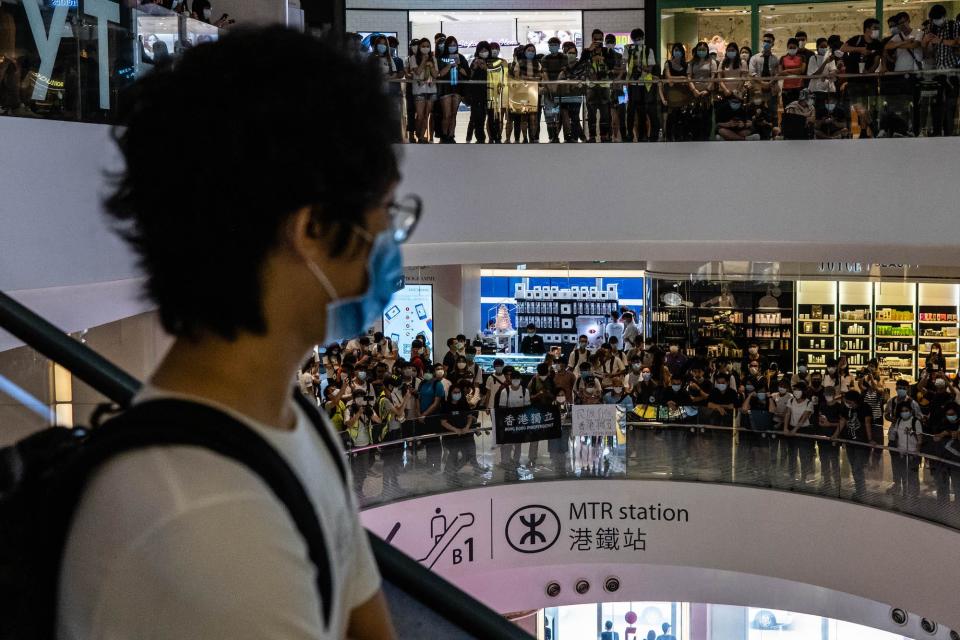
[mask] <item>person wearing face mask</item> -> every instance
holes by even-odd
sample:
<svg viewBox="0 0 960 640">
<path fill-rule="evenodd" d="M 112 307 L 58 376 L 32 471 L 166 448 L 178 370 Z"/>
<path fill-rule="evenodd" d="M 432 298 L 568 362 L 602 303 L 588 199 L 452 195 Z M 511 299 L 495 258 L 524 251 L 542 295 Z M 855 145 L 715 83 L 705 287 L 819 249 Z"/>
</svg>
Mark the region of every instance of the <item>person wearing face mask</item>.
<svg viewBox="0 0 960 640">
<path fill-rule="evenodd" d="M 391 51 L 387 37 L 381 34 L 376 36 L 373 41 L 371 51 L 371 57 L 375 60 L 384 80 L 387 94 L 393 98 L 393 105 L 399 115 L 401 103 L 401 85 L 399 81 L 404 75 L 403 64 Z"/>
<path fill-rule="evenodd" d="M 957 48 L 960 44 L 960 30 L 956 21 L 947 18 L 947 9 L 941 4 L 934 4 L 928 13 L 929 21 L 922 40 L 924 50 L 933 64 L 925 67 L 953 73 L 934 76 L 938 87 L 936 97 L 932 106 L 932 136 L 953 136 L 954 132 L 960 83 L 954 71 L 960 66 L 960 58 L 957 54 Z"/>
<path fill-rule="evenodd" d="M 861 400 L 864 405 L 870 408 L 872 415 L 871 428 L 867 434 L 869 444 L 882 446 L 884 443 L 883 422 L 884 392 L 872 374 L 865 372 L 859 383 L 861 394 Z M 882 467 L 883 451 L 879 449 L 871 449 L 868 461 L 868 469 L 876 475 L 882 476 Z"/>
<path fill-rule="evenodd" d="M 609 80 L 614 72 L 616 61 L 613 55 L 612 47 L 604 47 L 604 33 L 598 29 L 594 29 L 591 35 L 591 47 L 585 47 L 581 59 L 588 67 L 588 79 L 595 82 L 588 85 L 586 95 L 587 121 L 587 137 L 589 142 L 596 142 L 599 133 L 600 142 L 609 142 L 611 138 L 610 124 L 611 114 L 610 86 L 604 81 Z"/>
<path fill-rule="evenodd" d="M 814 135 L 815 139 L 841 139 L 850 137 L 850 131 L 847 120 L 846 113 L 841 109 L 836 95 L 831 94 L 825 97 L 824 108 L 822 112 L 817 114 L 814 129 Z"/>
<path fill-rule="evenodd" d="M 500 46 L 498 42 L 490 42 L 489 47 L 489 55 L 486 59 L 486 78 L 487 120 L 486 124 L 488 138 L 493 143 L 498 144 L 502 142 L 503 125 L 505 120 L 507 76 L 507 62 L 500 57 Z"/>
<path fill-rule="evenodd" d="M 827 38 L 818 38 L 816 42 L 816 51 L 809 56 L 807 63 L 806 72 L 811 78 L 808 85 L 808 89 L 814 97 L 814 105 L 819 115 L 823 113 L 826 100 L 828 95 L 835 94 L 837 89 L 836 82 L 837 67 L 835 59 L 831 53 Z"/>
<path fill-rule="evenodd" d="M 574 387 L 574 400 L 576 404 L 600 404 L 603 396 L 603 390 L 600 381 L 594 373 L 589 363 L 582 363 L 579 368 L 579 375 Z"/>
<path fill-rule="evenodd" d="M 209 24 L 212 16 L 212 6 L 210 0 L 194 0 L 191 7 L 192 17 L 196 19 Z"/>
<path fill-rule="evenodd" d="M 493 361 L 493 372 L 489 374 L 484 382 L 485 393 L 484 398 L 484 405 L 489 413 L 495 406 L 495 399 L 497 394 L 507 382 L 506 374 L 504 372 L 505 367 L 502 359 L 498 358 Z"/>
<path fill-rule="evenodd" d="M 453 366 L 449 370 L 449 380 L 452 385 L 457 385 L 463 380 L 468 378 L 472 380 L 474 376 L 471 366 L 465 355 L 458 355 L 455 360 Z"/>
<path fill-rule="evenodd" d="M 691 83 L 691 90 L 694 100 L 691 127 L 692 140 L 702 141 L 711 139 L 710 134 L 712 128 L 713 112 L 713 100 L 716 88 L 715 81 L 718 71 L 718 63 L 709 57 L 709 48 L 706 42 L 701 41 L 696 44 L 693 57 L 690 63 L 688 72 Z"/>
<path fill-rule="evenodd" d="M 891 461 L 893 484 L 887 491 L 888 496 L 917 498 L 919 494 L 919 482 L 920 450 L 923 440 L 924 429 L 919 414 L 914 412 L 910 399 L 897 402 L 894 411 L 894 417 L 888 431 L 888 443 Z"/>
<path fill-rule="evenodd" d="M 414 435 L 419 409 L 418 391 L 423 380 L 418 376 L 418 372 L 415 366 L 408 362 L 400 362 L 400 379 L 398 387 L 399 391 L 406 399 L 403 418 L 404 419 L 402 436 L 408 438 Z"/>
<path fill-rule="evenodd" d="M 721 60 L 718 86 L 722 97 L 726 99 L 737 97 L 742 100 L 746 98 L 748 73 L 747 62 L 741 59 L 737 43 L 731 41 L 726 48 L 723 60 Z"/>
<path fill-rule="evenodd" d="M 472 443 L 475 447 L 473 430 L 475 426 L 476 418 L 467 401 L 467 390 L 461 385 L 454 385 L 450 389 L 443 406 L 440 424 L 444 430 L 443 445 L 446 454 L 444 470 L 449 479 L 455 477 L 462 467 L 475 461 L 475 449 L 472 456 L 469 448 Z"/>
<path fill-rule="evenodd" d="M 577 379 L 577 377 L 573 370 L 559 362 L 553 362 L 551 376 L 558 397 L 562 393 L 566 402 L 571 402 L 574 397 L 573 389 Z"/>
<path fill-rule="evenodd" d="M 347 407 L 344 417 L 344 427 L 350 443 L 351 448 L 360 448 L 374 444 L 373 435 L 374 427 L 380 425 L 381 419 L 374 409 L 372 399 L 358 393 Z M 349 454 L 356 495 L 363 496 L 363 484 L 370 471 L 375 459 L 373 449 Z"/>
<path fill-rule="evenodd" d="M 447 395 L 447 388 L 443 380 L 443 365 L 439 365 L 432 371 L 428 370 L 424 373 L 422 381 L 418 389 L 418 401 L 419 409 L 418 416 L 417 435 L 440 433 L 442 428 L 439 423 L 437 418 L 441 413 L 444 400 Z M 439 473 L 442 455 L 442 448 L 439 439 L 427 439 L 424 444 L 428 473 Z"/>
<path fill-rule="evenodd" d="M 918 384 L 919 400 L 929 424 L 941 424 L 943 414 L 947 405 L 955 399 L 942 372 L 938 371 L 930 371 Z"/>
<path fill-rule="evenodd" d="M 813 404 L 808 395 L 808 385 L 801 381 L 793 385 L 792 396 L 787 402 L 784 418 L 784 432 L 787 444 L 787 477 L 789 482 L 793 483 L 796 479 L 798 456 L 800 464 L 800 483 L 805 485 L 814 471 L 813 463 L 814 455 L 814 441 L 803 436 L 814 435 L 815 431 L 812 427 L 811 420 L 814 410 Z"/>
<path fill-rule="evenodd" d="M 823 388 L 815 415 L 816 433 L 830 439 L 829 441 L 819 440 L 816 443 L 820 465 L 821 480 L 823 489 L 829 492 L 835 491 L 839 486 L 839 444 L 833 439 L 839 427 L 840 418 L 843 408 L 843 401 L 835 387 L 828 386 Z"/>
<path fill-rule="evenodd" d="M 654 379 L 650 367 L 643 367 L 640 373 L 639 380 L 635 382 L 632 386 L 628 385 L 636 399 L 637 406 L 640 408 L 640 417 L 644 419 L 657 419 L 660 413 L 659 408 L 662 403 L 662 398 L 664 391 L 662 385 L 658 381 Z"/>
<path fill-rule="evenodd" d="M 417 370 L 417 375 L 422 378 L 426 372 L 432 370 L 432 364 L 430 360 L 428 352 L 423 341 L 416 339 L 411 343 L 411 353 L 410 362 Z"/>
<path fill-rule="evenodd" d="M 496 394 L 494 404 L 495 408 L 511 408 L 526 407 L 531 405 L 530 394 L 527 388 L 523 387 L 521 375 L 511 367 L 505 367 L 504 372 L 506 383 Z M 501 459 L 500 466 L 510 473 L 515 472 L 520 467 L 521 445 L 518 443 L 500 444 Z"/>
<path fill-rule="evenodd" d="M 881 39 L 880 21 L 875 18 L 864 19 L 862 34 L 849 39 L 841 47 L 846 64 L 846 73 L 852 77 L 847 77 L 847 93 L 861 129 L 860 137 L 876 137 L 871 118 L 871 112 L 877 108 L 877 78 L 871 75 L 880 72 L 884 45 Z"/>
<path fill-rule="evenodd" d="M 407 76 L 413 80 L 411 90 L 414 99 L 415 111 L 416 140 L 420 143 L 430 143 L 426 135 L 427 127 L 436 98 L 437 92 L 437 85 L 436 81 L 439 71 L 430 43 L 427 38 L 422 38 L 417 43 L 414 54 L 409 57 L 407 64 Z"/>
<path fill-rule="evenodd" d="M 460 353 L 456 339 L 452 337 L 446 341 L 448 349 L 447 353 L 445 353 L 442 362 L 443 366 L 450 371 L 454 371 L 456 360 Z"/>
<path fill-rule="evenodd" d="M 899 379 L 896 382 L 894 395 L 888 400 L 885 406 L 883 416 L 887 422 L 893 422 L 897 418 L 896 409 L 898 405 L 905 402 L 909 404 L 911 409 L 917 417 L 922 417 L 923 413 L 919 404 L 912 396 L 910 389 L 910 384 L 907 380 Z"/>
<path fill-rule="evenodd" d="M 353 378 L 349 380 L 348 384 L 349 388 L 344 393 L 345 397 L 349 398 L 353 398 L 359 395 L 371 395 L 370 384 L 368 378 L 368 371 L 364 368 L 359 366 L 354 369 Z"/>
<path fill-rule="evenodd" d="M 585 335 L 580 335 L 578 341 L 578 347 L 571 352 L 568 361 L 568 367 L 573 371 L 578 372 L 582 364 L 590 362 L 593 355 L 589 347 L 588 337 Z"/>
<path fill-rule="evenodd" d="M 787 54 L 780 58 L 777 74 L 782 77 L 782 100 L 784 105 L 797 101 L 804 84 L 803 79 L 798 76 L 803 76 L 806 70 L 805 61 L 799 54 L 799 41 L 795 38 L 790 38 L 787 43 Z"/>
<path fill-rule="evenodd" d="M 469 80 L 471 70 L 466 59 L 459 51 L 458 40 L 452 36 L 448 36 L 444 42 L 438 59 L 439 71 L 437 76 L 438 84 L 437 96 L 441 106 L 442 114 L 442 134 L 439 139 L 443 143 L 455 143 L 456 116 L 461 100 L 461 95 L 464 86 L 461 82 Z"/>
<path fill-rule="evenodd" d="M 931 370 L 946 370 L 946 362 L 943 356 L 941 347 L 939 343 L 933 342 L 925 359 L 924 367 L 929 368 Z"/>
<path fill-rule="evenodd" d="M 512 80 L 510 105 L 513 112 L 519 119 L 520 132 L 525 143 L 539 143 L 539 120 L 540 116 L 539 91 L 540 82 L 545 78 L 545 71 L 537 54 L 535 45 L 529 44 L 522 47 L 510 71 L 510 76 Z"/>
<path fill-rule="evenodd" d="M 779 127 L 778 109 L 780 90 L 780 84 L 774 80 L 779 66 L 779 58 L 772 52 L 775 41 L 774 34 L 768 32 L 763 35 L 761 48 L 759 52 L 753 55 L 749 63 L 750 78 L 755 79 L 752 83 L 752 89 L 760 92 L 767 107 L 773 128 Z"/>
<path fill-rule="evenodd" d="M 559 80 L 566 81 L 558 87 L 561 110 L 562 128 L 565 143 L 574 143 L 587 140 L 581 121 L 581 108 L 583 104 L 585 95 L 585 84 L 591 72 L 590 65 L 581 61 L 577 53 L 576 45 L 572 42 L 565 42 L 562 46 L 566 62 L 566 66 L 561 71 Z"/>
<path fill-rule="evenodd" d="M 920 450 L 924 453 L 953 461 L 960 461 L 960 411 L 960 405 L 952 401 L 945 405 L 938 420 L 931 419 L 926 430 L 931 438 L 925 438 Z M 938 506 L 942 508 L 950 504 L 951 485 L 954 492 L 960 495 L 960 466 L 933 461 L 927 461 L 936 482 Z M 954 508 L 960 507 L 960 500 L 954 502 Z"/>
<path fill-rule="evenodd" d="M 722 372 L 716 375 L 706 405 L 713 412 L 712 424 L 732 428 L 734 421 L 734 411 L 742 402 L 735 388 L 731 387 L 729 374 Z"/>
<path fill-rule="evenodd" d="M 544 115 L 547 123 L 548 136 L 550 143 L 559 143 L 561 122 L 560 111 L 560 86 L 554 83 L 560 79 L 561 72 L 567 67 L 567 56 L 561 52 L 561 40 L 556 37 L 551 37 L 548 41 L 548 53 L 540 59 L 547 83 L 543 85 L 541 95 Z"/>
<path fill-rule="evenodd" d="M 680 351 L 680 345 L 677 343 L 669 343 L 668 352 L 664 358 L 664 363 L 671 375 L 678 374 L 683 371 L 688 361 L 687 355 Z"/>
<path fill-rule="evenodd" d="M 843 444 L 854 483 L 854 500 L 863 500 L 866 494 L 865 470 L 869 456 L 869 449 L 867 445 L 872 424 L 872 409 L 862 404 L 860 394 L 852 389 L 844 394 L 844 402 L 837 428 L 832 437 L 848 441 Z"/>
<path fill-rule="evenodd" d="M 690 132 L 684 117 L 685 110 L 692 103 L 694 95 L 688 75 L 689 67 L 686 57 L 686 50 L 683 44 L 678 42 L 672 45 L 670 59 L 663 64 L 662 81 L 658 86 L 659 98 L 667 112 L 664 130 L 664 138 L 668 141 L 680 141 L 689 140 Z"/>
<path fill-rule="evenodd" d="M 537 367 L 537 374 L 531 380 L 528 387 L 531 405 L 543 409 L 551 409 L 555 404 L 558 390 L 551 375 L 550 365 L 541 362 Z M 530 441 L 528 451 L 528 468 L 534 468 L 538 457 L 539 447 L 539 441 Z"/>
<path fill-rule="evenodd" d="M 815 110 L 813 106 L 813 101 L 806 89 L 800 89 L 798 99 L 785 105 L 784 110 L 782 132 L 784 139 L 791 140 L 803 140 L 812 138 L 815 121 Z"/>
<path fill-rule="evenodd" d="M 470 64 L 470 84 L 464 86 L 462 93 L 465 102 L 470 105 L 470 117 L 466 137 L 467 144 L 471 141 L 473 134 L 475 134 L 477 143 L 483 145 L 486 141 L 485 127 L 488 117 L 488 71 L 488 62 L 490 55 L 490 44 L 486 41 L 481 41 L 476 44 L 474 60 Z"/>
<path fill-rule="evenodd" d="M 753 120 L 748 116 L 747 111 L 743 107 L 743 101 L 740 95 L 732 95 L 723 99 L 716 108 L 716 122 L 717 132 L 716 139 L 723 141 L 733 141 L 760 140 L 760 135 L 753 132 Z"/>
<path fill-rule="evenodd" d="M 527 355 L 542 355 L 546 353 L 546 350 L 542 336 L 538 334 L 536 325 L 531 323 L 526 326 L 525 334 L 520 345 L 520 353 Z"/>
<path fill-rule="evenodd" d="M 655 54 L 651 48 L 645 45 L 644 30 L 635 27 L 630 34 L 631 43 L 625 49 L 625 74 L 628 81 L 625 121 L 627 134 L 625 140 L 630 141 L 657 141 L 659 134 L 659 113 L 658 102 L 651 100 L 652 84 L 657 67 Z"/>
<path fill-rule="evenodd" d="M 893 71 L 897 73 L 890 79 L 888 101 L 893 112 L 911 125 L 906 134 L 918 135 L 920 130 L 920 84 L 916 72 L 923 68 L 923 32 L 919 29 L 914 29 L 910 23 L 910 16 L 906 11 L 896 15 L 897 32 L 885 43 L 884 50 L 894 57 Z"/>
<path fill-rule="evenodd" d="M 807 34 L 804 30 L 799 30 L 794 34 L 798 44 L 798 55 L 804 60 L 804 67 L 805 69 L 813 53 L 807 46 L 809 39 Z"/>
<path fill-rule="evenodd" d="M 400 381 L 391 375 L 384 378 L 383 389 L 377 399 L 377 412 L 381 421 L 381 426 L 377 439 L 381 443 L 397 442 L 403 438 L 403 426 L 405 422 L 406 405 L 413 397 L 408 385 L 402 391 Z M 381 495 L 397 495 L 400 489 L 398 477 L 402 467 L 403 444 L 399 442 L 395 445 L 385 445 L 380 449 L 383 482 Z"/>
<path fill-rule="evenodd" d="M 625 85 L 620 82 L 612 82 L 609 87 L 610 97 L 611 142 L 622 142 L 626 135 L 626 106 Z M 624 57 L 617 49 L 616 36 L 612 34 L 606 34 L 604 46 L 607 57 L 609 76 L 611 80 L 623 80 L 626 71 Z"/>
</svg>

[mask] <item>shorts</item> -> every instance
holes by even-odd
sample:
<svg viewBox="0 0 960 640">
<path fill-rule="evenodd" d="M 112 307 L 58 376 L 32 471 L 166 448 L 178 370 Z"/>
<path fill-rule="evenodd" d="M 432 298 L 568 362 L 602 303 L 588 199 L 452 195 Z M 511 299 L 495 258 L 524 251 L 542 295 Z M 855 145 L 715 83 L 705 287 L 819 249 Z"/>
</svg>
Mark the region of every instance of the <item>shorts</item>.
<svg viewBox="0 0 960 640">
<path fill-rule="evenodd" d="M 433 102 L 436 98 L 436 93 L 425 93 L 423 94 L 417 94 L 414 96 L 415 100 L 419 102 L 424 101 Z"/>
</svg>

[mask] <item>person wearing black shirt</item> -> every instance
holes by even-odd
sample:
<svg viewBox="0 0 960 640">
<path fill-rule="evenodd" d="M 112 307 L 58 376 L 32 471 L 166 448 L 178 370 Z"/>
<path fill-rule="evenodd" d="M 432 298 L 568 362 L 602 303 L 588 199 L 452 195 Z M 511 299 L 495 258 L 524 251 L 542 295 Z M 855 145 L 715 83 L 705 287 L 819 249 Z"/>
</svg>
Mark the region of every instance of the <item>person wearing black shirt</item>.
<svg viewBox="0 0 960 640">
<path fill-rule="evenodd" d="M 848 40 L 841 48 L 844 54 L 847 74 L 854 75 L 877 73 L 880 69 L 883 52 L 883 43 L 880 38 L 880 22 L 875 18 L 867 18 L 863 24 L 863 33 Z M 875 137 L 873 129 L 871 112 L 875 109 L 878 83 L 876 77 L 868 76 L 866 77 L 848 77 L 847 82 L 847 94 L 850 100 L 851 106 L 856 113 L 860 129 L 860 138 Z"/>
<path fill-rule="evenodd" d="M 610 127 L 610 90 L 607 83 L 601 82 L 587 89 L 587 102 L 588 142 L 596 142 L 598 129 L 601 142 L 609 142 L 611 138 Z M 591 35 L 591 46 L 584 48 L 580 61 L 590 67 L 590 79 L 600 81 L 609 79 L 616 66 L 617 61 L 613 57 L 613 48 L 604 48 L 604 33 L 598 29 L 594 29 Z M 599 118 L 599 127 L 597 123 Z"/>
<path fill-rule="evenodd" d="M 841 410 L 837 427 L 832 437 L 845 440 L 844 446 L 855 486 L 854 495 L 854 500 L 862 500 L 865 496 L 866 491 L 865 478 L 865 471 L 869 456 L 869 433 L 872 429 L 873 413 L 871 408 L 863 403 L 860 393 L 850 390 L 844 396 L 844 408 Z"/>
<path fill-rule="evenodd" d="M 441 411 L 440 426 L 444 429 L 443 446 L 446 453 L 446 462 L 445 471 L 449 477 L 455 476 L 458 471 L 468 462 L 472 462 L 468 450 L 468 443 L 472 442 L 474 437 L 472 431 L 476 418 L 468 403 L 467 398 L 470 390 L 463 384 L 452 385 Z"/>
<path fill-rule="evenodd" d="M 839 426 L 839 422 L 844 406 L 835 387 L 825 387 L 822 391 L 816 415 L 817 434 L 827 437 L 832 441 L 817 440 L 818 453 L 821 467 L 821 479 L 823 487 L 826 491 L 832 491 L 839 487 L 839 444 L 833 440 Z"/>
<path fill-rule="evenodd" d="M 734 409 L 740 404 L 737 391 L 729 386 L 729 374 L 720 371 L 715 377 L 714 384 L 708 395 L 707 407 L 713 412 L 712 423 L 719 426 L 733 427 Z"/>
<path fill-rule="evenodd" d="M 960 407 L 956 402 L 950 401 L 944 405 L 942 412 L 935 419 L 932 415 L 925 430 L 931 437 L 925 438 L 921 449 L 923 453 L 943 458 L 952 459 L 957 458 L 952 450 L 960 451 L 960 441 L 958 441 L 958 428 L 960 428 Z M 927 461 L 936 480 L 938 506 L 947 506 L 950 502 L 950 488 L 952 483 L 954 491 L 960 493 L 960 467 L 933 461 Z"/>
<path fill-rule="evenodd" d="M 537 328 L 533 323 L 527 325 L 526 329 L 526 333 L 521 342 L 520 349 L 520 353 L 526 355 L 542 355 L 546 353 L 543 338 L 537 332 Z"/>
<path fill-rule="evenodd" d="M 728 141 L 743 141 L 753 137 L 753 126 L 752 121 L 743 107 L 743 103 L 740 95 L 733 95 L 723 99 L 716 111 L 716 118 L 717 136 Z M 757 135 L 755 139 L 760 139 Z"/>
<path fill-rule="evenodd" d="M 547 124 L 548 135 L 550 143 L 559 143 L 560 123 L 559 85 L 551 84 L 544 84 L 542 92 L 543 111 Z M 567 56 L 560 51 L 561 45 L 560 39 L 552 36 L 548 41 L 549 53 L 541 57 L 541 65 L 548 81 L 558 81 L 561 72 L 567 67 Z"/>
<path fill-rule="evenodd" d="M 668 386 L 664 388 L 660 399 L 663 406 L 667 408 L 668 416 L 666 422 L 695 422 L 697 418 L 688 416 L 687 408 L 693 406 L 693 400 L 683 382 L 683 378 L 678 372 L 671 376 Z M 683 461 L 689 456 L 689 444 L 686 430 L 678 427 L 672 427 L 665 431 L 671 463 L 671 469 L 674 474 L 681 474 L 683 470 Z"/>
</svg>

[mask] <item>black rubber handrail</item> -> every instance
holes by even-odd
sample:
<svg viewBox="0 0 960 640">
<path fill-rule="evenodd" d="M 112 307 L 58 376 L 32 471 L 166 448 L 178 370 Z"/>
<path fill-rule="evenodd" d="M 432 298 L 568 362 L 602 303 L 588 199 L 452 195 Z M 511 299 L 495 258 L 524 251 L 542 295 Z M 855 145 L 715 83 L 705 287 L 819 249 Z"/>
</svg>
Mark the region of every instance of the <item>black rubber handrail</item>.
<svg viewBox="0 0 960 640">
<path fill-rule="evenodd" d="M 479 638 L 503 638 L 509 640 L 532 640 L 530 635 L 488 607 L 368 531 L 369 540 L 382 577 L 398 587 L 415 600 L 469 635 Z M 113 402 L 121 406 L 128 406 L 142 383 L 87 346 L 75 340 L 61 330 L 6 294 L 0 291 L 0 327 L 52 361 L 57 363 Z"/>
</svg>

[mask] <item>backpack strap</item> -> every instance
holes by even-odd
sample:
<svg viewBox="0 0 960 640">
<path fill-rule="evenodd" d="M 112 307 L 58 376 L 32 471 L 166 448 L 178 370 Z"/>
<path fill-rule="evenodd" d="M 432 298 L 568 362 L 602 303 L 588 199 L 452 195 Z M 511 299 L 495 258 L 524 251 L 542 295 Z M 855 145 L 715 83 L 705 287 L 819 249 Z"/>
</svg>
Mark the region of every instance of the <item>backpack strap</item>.
<svg viewBox="0 0 960 640">
<path fill-rule="evenodd" d="M 94 471 L 109 459 L 123 453 L 154 446 L 195 446 L 204 448 L 242 464 L 262 479 L 287 509 L 307 547 L 309 557 L 316 569 L 316 584 L 321 601 L 321 612 L 325 627 L 330 625 L 333 599 L 333 578 L 329 553 L 324 534 L 312 502 L 298 477 L 278 451 L 256 432 L 226 413 L 199 403 L 173 399 L 157 399 L 138 404 L 94 430 L 85 446 L 85 450 L 67 476 L 77 490 L 73 506 L 69 510 L 70 520 L 82 494 L 82 488 Z M 347 476 L 342 454 L 319 417 L 319 412 L 297 391 L 297 402 L 304 408 L 331 454 L 343 479 Z"/>
</svg>

